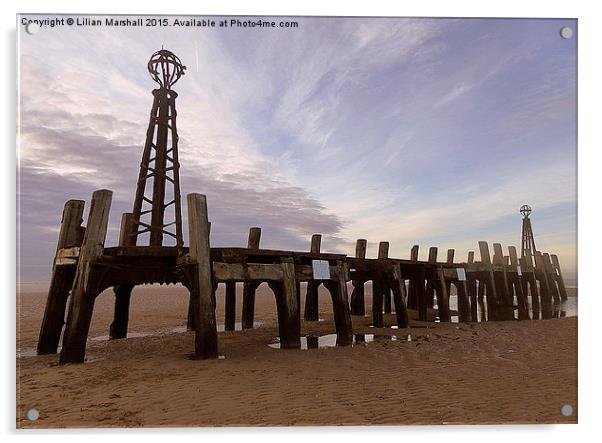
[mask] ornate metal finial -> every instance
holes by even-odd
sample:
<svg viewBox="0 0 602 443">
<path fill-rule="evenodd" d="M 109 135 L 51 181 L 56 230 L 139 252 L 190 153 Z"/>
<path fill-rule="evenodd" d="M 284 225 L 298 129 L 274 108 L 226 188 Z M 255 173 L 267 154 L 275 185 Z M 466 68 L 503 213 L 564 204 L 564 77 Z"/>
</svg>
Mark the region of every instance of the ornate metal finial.
<svg viewBox="0 0 602 443">
<path fill-rule="evenodd" d="M 150 74 L 154 81 L 160 85 L 162 89 L 171 89 L 171 88 L 185 72 L 186 68 L 182 63 L 178 57 L 169 50 L 161 49 L 152 55 L 148 63 L 148 69 Z"/>
<path fill-rule="evenodd" d="M 522 214 L 524 218 L 528 218 L 532 211 L 532 208 L 528 205 L 525 204 L 520 207 L 520 213 Z"/>
</svg>

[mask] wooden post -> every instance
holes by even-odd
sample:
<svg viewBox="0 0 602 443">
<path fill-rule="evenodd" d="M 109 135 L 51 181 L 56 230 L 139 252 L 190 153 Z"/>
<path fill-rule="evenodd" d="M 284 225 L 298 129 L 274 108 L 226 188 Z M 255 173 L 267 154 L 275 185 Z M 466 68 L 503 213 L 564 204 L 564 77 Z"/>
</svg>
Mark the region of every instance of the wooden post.
<svg viewBox="0 0 602 443">
<path fill-rule="evenodd" d="M 485 281 L 486 280 L 482 279 L 478 281 L 477 295 L 478 293 L 478 302 L 479 308 L 481 315 L 481 322 L 487 321 L 488 317 L 488 310 L 485 305 L 486 285 Z M 494 320 L 491 317 L 490 320 Z"/>
<path fill-rule="evenodd" d="M 513 246 L 508 246 L 510 264 L 512 271 L 509 275 L 510 287 L 510 291 L 513 287 L 517 298 L 518 308 L 518 314 L 519 320 L 529 320 L 530 318 L 528 310 L 528 305 L 526 295 L 523 290 L 524 285 L 523 284 L 522 269 L 519 264 L 516 248 Z M 519 268 L 520 270 L 520 276 L 519 273 Z"/>
<path fill-rule="evenodd" d="M 435 283 L 437 299 L 438 311 L 440 322 L 451 322 L 451 317 L 449 309 L 449 299 L 447 291 L 443 268 L 439 267 L 437 271 L 438 279 Z"/>
<path fill-rule="evenodd" d="M 433 308 L 434 306 L 435 288 L 435 284 L 431 280 L 427 280 L 426 287 L 426 292 L 427 308 Z M 436 263 L 437 261 L 438 247 L 429 247 L 428 262 L 431 263 Z"/>
<path fill-rule="evenodd" d="M 402 276 L 400 266 L 395 266 L 393 269 L 393 276 L 392 285 L 393 297 L 395 305 L 395 309 L 397 324 L 399 328 L 405 328 L 409 327 L 409 318 L 406 303 L 406 292 L 405 281 Z"/>
<path fill-rule="evenodd" d="M 553 266 L 549 253 L 543 253 L 544 265 L 548 278 L 550 289 L 554 302 L 557 306 L 561 301 L 561 295 L 560 290 L 557 284 L 557 275 Z"/>
<path fill-rule="evenodd" d="M 115 297 L 113 322 L 111 324 L 109 330 L 109 339 L 120 339 L 127 338 L 127 334 L 129 319 L 129 312 L 131 296 L 134 285 L 124 284 L 113 287 Z M 137 227 L 132 213 L 123 213 L 121 221 L 119 240 L 119 246 L 123 247 L 128 246 L 135 246 L 137 238 L 135 234 Z"/>
<path fill-rule="evenodd" d="M 253 329 L 254 325 L 254 313 L 256 290 L 259 285 L 259 282 L 246 282 L 243 284 L 242 329 Z M 249 231 L 248 243 L 247 247 L 250 249 L 259 249 L 261 236 L 261 228 L 257 227 L 251 227 Z"/>
<path fill-rule="evenodd" d="M 494 277 L 496 288 L 496 293 L 499 301 L 498 306 L 503 306 L 503 308 L 499 310 L 505 320 L 514 320 L 513 297 L 510 292 L 508 284 L 506 268 L 504 264 L 504 256 L 502 247 L 500 243 L 494 243 L 493 246 L 494 249 L 493 264 L 498 267 L 502 267 L 502 271 L 494 271 Z"/>
<path fill-rule="evenodd" d="M 416 286 L 414 279 L 410 279 L 408 286 L 408 305 L 407 303 L 409 309 L 418 309 L 419 302 L 417 297 Z M 411 249 L 410 260 L 413 261 L 418 261 L 419 245 L 414 245 Z"/>
<path fill-rule="evenodd" d="M 481 262 L 487 269 L 485 272 L 484 280 L 479 283 L 479 288 L 484 282 L 486 286 L 487 306 L 488 316 L 489 320 L 498 320 L 498 299 L 495 286 L 494 275 L 487 242 L 483 241 L 478 241 L 481 258 Z"/>
<path fill-rule="evenodd" d="M 305 304 L 304 319 L 307 321 L 319 321 L 319 310 L 318 289 L 321 284 L 321 281 L 312 280 L 307 282 L 307 288 Z M 311 240 L 310 252 L 313 254 L 319 254 L 321 247 L 321 234 L 313 234 Z"/>
<path fill-rule="evenodd" d="M 216 326 L 214 288 L 212 278 L 212 267 L 210 255 L 209 232 L 206 195 L 194 193 L 187 195 L 190 247 L 190 259 L 195 263 L 194 284 L 196 292 L 195 297 L 198 301 L 198 308 L 195 327 L 195 359 L 218 358 L 217 330 Z"/>
<path fill-rule="evenodd" d="M 341 261 L 337 261 L 338 274 L 334 280 L 327 280 L 323 282 L 329 291 L 332 299 L 335 324 L 337 335 L 337 346 L 347 346 L 353 344 L 353 335 L 350 311 L 346 284 L 344 263 Z"/>
<path fill-rule="evenodd" d="M 112 196 L 112 192 L 108 190 L 98 190 L 93 193 L 87 225 L 80 252 L 79 258 L 72 288 L 66 327 L 59 362 L 60 364 L 71 363 L 81 363 L 85 360 L 86 343 L 93 312 L 95 298 L 99 294 L 92 290 L 91 262 L 102 256 L 107 227 Z"/>
<path fill-rule="evenodd" d="M 467 268 L 467 289 L 468 295 L 470 302 L 471 322 L 478 322 L 478 313 L 477 290 L 477 280 L 474 273 L 468 272 Z M 469 251 L 467 260 L 468 268 L 474 263 L 474 251 Z"/>
<path fill-rule="evenodd" d="M 556 277 L 556 279 L 560 293 L 561 301 L 566 302 L 568 299 L 568 297 L 565 285 L 560 266 L 558 257 L 554 254 L 550 255 L 553 265 Z"/>
<path fill-rule="evenodd" d="M 73 281 L 75 270 L 75 266 L 58 266 L 53 262 L 52 275 L 43 319 L 40 331 L 37 349 L 37 355 L 50 354 L 56 354 L 63 326 L 67 301 Z M 64 206 L 55 257 L 55 262 L 60 250 L 67 247 L 81 246 L 83 230 L 81 226 L 85 202 L 81 200 L 68 200 Z"/>
<path fill-rule="evenodd" d="M 417 272 L 417 276 L 415 280 L 415 284 L 418 306 L 419 316 L 419 320 L 426 322 L 428 318 L 427 317 L 427 302 L 425 290 L 425 266 L 420 266 Z"/>
<path fill-rule="evenodd" d="M 383 327 L 383 301 L 385 290 L 386 285 L 380 276 L 372 280 L 372 305 L 373 327 Z M 378 259 L 382 259 L 388 257 L 388 242 L 380 242 L 378 250 Z"/>
<path fill-rule="evenodd" d="M 134 285 L 124 284 L 126 285 L 120 285 L 113 287 L 115 297 L 114 314 L 114 318 L 109 330 L 109 340 L 127 338 L 128 325 L 129 321 L 129 311 L 131 295 Z"/>
<path fill-rule="evenodd" d="M 389 314 L 392 312 L 391 290 L 384 280 L 382 283 L 383 299 L 383 305 L 384 313 Z M 379 244 L 378 259 L 384 259 L 388 258 L 389 250 L 389 242 L 380 242 Z"/>
<path fill-rule="evenodd" d="M 361 280 L 354 280 L 352 283 L 353 288 L 351 296 L 351 315 L 356 315 L 365 316 L 365 295 L 364 286 L 365 282 Z M 364 259 L 366 257 L 367 241 L 366 239 L 358 239 L 356 242 L 356 246 L 355 257 Z"/>
<path fill-rule="evenodd" d="M 539 281 L 539 286 L 541 302 L 541 307 L 542 319 L 551 318 L 553 313 L 552 297 L 544 260 L 542 253 L 539 251 L 535 251 L 535 273 L 536 277 Z"/>
<path fill-rule="evenodd" d="M 225 331 L 235 331 L 235 321 L 236 299 L 236 281 L 227 281 L 225 284 L 225 320 L 224 327 Z"/>
<path fill-rule="evenodd" d="M 537 283 L 533 261 L 533 257 L 530 251 L 526 249 L 525 256 L 519 259 L 523 275 L 523 291 L 527 299 L 529 293 L 531 297 L 532 317 L 535 320 L 540 318 L 541 304 L 540 302 L 539 291 Z"/>
<path fill-rule="evenodd" d="M 458 308 L 459 314 L 459 322 L 469 322 L 471 319 L 470 300 L 469 302 L 468 288 L 467 281 L 456 280 L 455 284 L 457 291 Z"/>
<path fill-rule="evenodd" d="M 447 252 L 447 256 L 446 263 L 450 264 L 454 264 L 454 260 L 455 250 L 453 249 L 448 249 Z M 450 280 L 446 282 L 446 288 L 448 296 L 449 298 L 451 295 L 451 280 Z"/>
<path fill-rule="evenodd" d="M 300 339 L 300 314 L 296 294 L 295 269 L 292 261 L 287 260 L 282 263 L 283 277 L 283 282 L 272 281 L 268 283 L 276 297 L 278 314 L 279 332 L 281 348 L 300 348 L 301 344 Z"/>
</svg>

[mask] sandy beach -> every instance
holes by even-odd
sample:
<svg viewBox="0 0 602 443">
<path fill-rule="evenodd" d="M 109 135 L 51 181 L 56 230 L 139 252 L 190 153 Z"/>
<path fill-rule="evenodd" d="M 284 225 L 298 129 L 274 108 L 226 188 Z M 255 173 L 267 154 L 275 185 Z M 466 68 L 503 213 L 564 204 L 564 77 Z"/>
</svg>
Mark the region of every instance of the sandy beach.
<svg viewBox="0 0 602 443">
<path fill-rule="evenodd" d="M 354 333 L 365 334 L 366 343 L 357 343 L 352 347 L 331 347 L 303 350 L 280 350 L 268 346 L 278 335 L 275 300 L 270 291 L 262 284 L 257 295 L 256 320 L 261 323 L 255 330 L 219 332 L 220 360 L 196 361 L 188 358 L 193 349 L 193 333 L 186 333 L 187 292 L 182 288 L 140 287 L 134 290 L 130 315 L 129 339 L 106 341 L 113 308 L 113 294 L 105 291 L 97 300 L 85 364 L 57 366 L 58 355 L 35 357 L 35 349 L 46 298 L 45 292 L 19 294 L 17 326 L 17 419 L 18 428 L 95 427 L 275 426 L 528 423 L 577 423 L 577 317 L 544 320 L 463 324 L 422 323 L 414 320 L 410 329 L 370 328 L 370 317 L 353 317 Z M 335 332 L 330 297 L 321 287 L 320 322 L 302 322 L 302 335 L 321 336 Z M 218 290 L 217 321 L 223 326 L 224 310 L 223 287 Z M 30 407 L 39 410 L 39 420 L 30 423 L 24 416 Z M 560 415 L 560 406 L 569 403 L 575 411 L 570 418 Z M 240 318 L 241 290 L 238 286 L 237 322 Z M 394 324 L 394 315 L 385 315 L 385 324 Z"/>
</svg>

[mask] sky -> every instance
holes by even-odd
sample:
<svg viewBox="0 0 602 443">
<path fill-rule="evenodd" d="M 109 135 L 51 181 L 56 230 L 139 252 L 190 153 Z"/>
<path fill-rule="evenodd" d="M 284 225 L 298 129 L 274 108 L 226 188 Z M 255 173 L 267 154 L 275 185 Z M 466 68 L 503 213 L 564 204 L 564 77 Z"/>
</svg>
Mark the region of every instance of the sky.
<svg viewBox="0 0 602 443">
<path fill-rule="evenodd" d="M 89 200 L 94 190 L 104 188 L 114 191 L 106 246 L 116 245 L 121 214 L 131 211 L 155 84 L 145 67 L 151 54 L 163 46 L 178 55 L 188 70 L 175 86 L 182 195 L 194 192 L 207 194 L 212 246 L 245 246 L 249 226 L 262 226 L 262 248 L 308 250 L 312 233 L 323 233 L 322 251 L 354 254 L 356 238 L 368 239 L 368 257 L 376 257 L 378 241 L 390 241 L 390 257 L 408 258 L 412 245 L 420 244 L 420 259 L 426 259 L 429 246 L 439 246 L 439 259 L 444 261 L 447 248 L 455 248 L 457 261 L 465 261 L 469 250 L 477 250 L 479 240 L 521 247 L 521 204 L 533 206 L 531 217 L 537 249 L 558 254 L 566 280 L 576 279 L 577 22 L 573 20 L 294 17 L 298 28 L 44 27 L 34 36 L 19 28 L 18 236 L 18 283 L 49 280 L 64 201 L 71 199 Z M 571 26 L 575 34 L 570 40 L 559 37 L 561 27 Z M 183 197 L 184 238 L 187 244 L 186 203 Z"/>
</svg>

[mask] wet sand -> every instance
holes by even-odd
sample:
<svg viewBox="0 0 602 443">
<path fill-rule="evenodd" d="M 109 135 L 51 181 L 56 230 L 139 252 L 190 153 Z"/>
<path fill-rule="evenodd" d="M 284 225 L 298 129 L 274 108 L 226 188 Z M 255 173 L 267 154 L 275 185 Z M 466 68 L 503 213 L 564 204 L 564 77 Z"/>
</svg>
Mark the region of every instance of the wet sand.
<svg viewBox="0 0 602 443">
<path fill-rule="evenodd" d="M 193 334 L 182 331 L 186 322 L 187 294 L 183 288 L 135 288 L 130 315 L 130 333 L 144 336 L 112 341 L 104 340 L 112 317 L 113 295 L 107 291 L 97 299 L 85 364 L 57 366 L 58 356 L 30 356 L 35 348 L 45 302 L 46 293 L 22 293 L 18 299 L 17 349 L 23 356 L 17 359 L 17 428 L 59 427 L 129 427 L 355 425 L 530 423 L 577 423 L 577 317 L 533 321 L 448 324 L 412 322 L 411 329 L 370 328 L 370 317 L 353 317 L 354 333 L 395 335 L 397 340 L 384 339 L 348 347 L 331 347 L 303 350 L 282 350 L 267 346 L 278 336 L 275 300 L 264 284 L 257 295 L 256 320 L 263 322 L 254 330 L 219 333 L 220 360 L 200 361 L 187 359 L 193 349 Z M 302 322 L 302 335 L 320 336 L 335 332 L 329 296 L 320 289 L 320 322 Z M 223 325 L 223 287 L 218 290 L 217 320 Z M 29 423 L 24 414 L 32 407 L 40 412 L 39 421 Z M 569 403 L 575 411 L 570 418 L 560 415 L 560 406 Z M 238 286 L 237 318 L 240 322 L 241 298 Z M 385 315 L 385 324 L 394 324 L 394 315 Z"/>
</svg>

